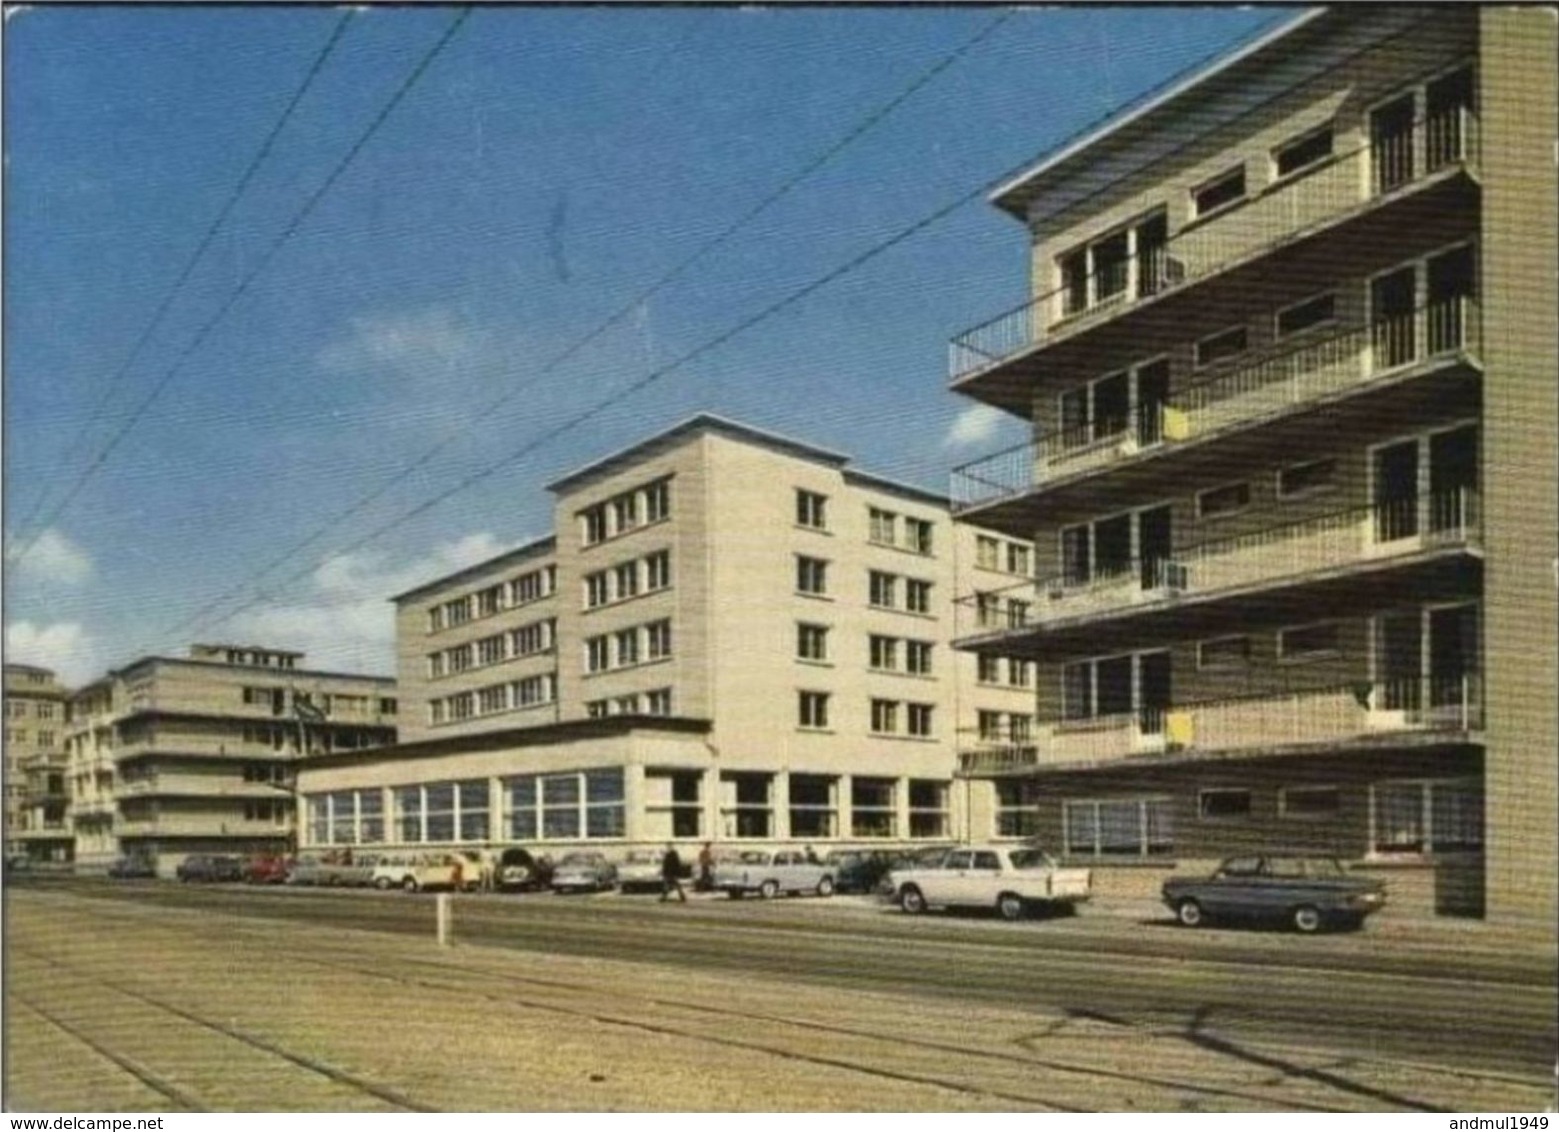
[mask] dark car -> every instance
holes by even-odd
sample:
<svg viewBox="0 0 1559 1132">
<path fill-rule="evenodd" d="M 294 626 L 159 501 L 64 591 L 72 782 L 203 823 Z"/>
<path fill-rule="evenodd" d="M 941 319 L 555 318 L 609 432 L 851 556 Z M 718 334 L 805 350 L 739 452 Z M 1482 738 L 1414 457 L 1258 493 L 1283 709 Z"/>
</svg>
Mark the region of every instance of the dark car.
<svg viewBox="0 0 1559 1132">
<path fill-rule="evenodd" d="M 187 858 L 178 865 L 175 872 L 177 879 L 184 882 L 238 882 L 245 879 L 244 865 L 237 857 L 196 855 Z"/>
<path fill-rule="evenodd" d="M 1309 935 L 1326 927 L 1358 927 L 1368 915 L 1380 909 L 1386 901 L 1383 882 L 1350 876 L 1340 861 L 1329 857 L 1259 853 L 1229 858 L 1208 878 L 1171 878 L 1162 885 L 1162 898 L 1183 926 L 1194 927 L 1212 919 L 1239 919 L 1289 923 L 1296 930 Z"/>
<path fill-rule="evenodd" d="M 835 890 L 840 893 L 870 893 L 876 890 L 887 874 L 894 859 L 891 855 L 880 851 L 852 850 L 836 850 L 828 853 L 824 861 L 834 872 Z"/>
<path fill-rule="evenodd" d="M 117 858 L 108 866 L 107 877 L 114 879 L 143 879 L 156 877 L 155 865 L 150 858 L 132 855 Z"/>
<path fill-rule="evenodd" d="M 245 863 L 243 878 L 245 882 L 253 884 L 281 884 L 287 880 L 290 869 L 289 863 L 285 858 L 274 855 L 263 855 L 252 858 Z"/>
<path fill-rule="evenodd" d="M 553 870 L 550 861 L 544 857 L 537 857 L 523 847 L 509 847 L 500 852 L 494 870 L 495 887 L 504 891 L 534 891 L 547 889 L 551 883 Z"/>
</svg>

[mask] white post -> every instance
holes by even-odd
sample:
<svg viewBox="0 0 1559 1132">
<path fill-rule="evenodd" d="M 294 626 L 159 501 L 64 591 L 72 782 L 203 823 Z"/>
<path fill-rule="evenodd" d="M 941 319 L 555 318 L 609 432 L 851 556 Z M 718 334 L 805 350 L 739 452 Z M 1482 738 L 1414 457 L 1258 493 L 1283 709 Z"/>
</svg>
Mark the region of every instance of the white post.
<svg viewBox="0 0 1559 1132">
<path fill-rule="evenodd" d="M 440 948 L 449 946 L 451 899 L 449 893 L 438 893 L 436 897 L 436 932 L 437 944 Z"/>
</svg>

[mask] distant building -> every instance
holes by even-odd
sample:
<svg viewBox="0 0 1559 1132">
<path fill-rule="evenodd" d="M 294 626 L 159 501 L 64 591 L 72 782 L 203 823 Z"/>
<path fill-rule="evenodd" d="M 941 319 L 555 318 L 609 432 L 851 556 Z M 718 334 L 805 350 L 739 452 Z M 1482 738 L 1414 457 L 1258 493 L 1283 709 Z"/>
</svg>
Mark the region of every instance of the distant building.
<svg viewBox="0 0 1559 1132">
<path fill-rule="evenodd" d="M 72 841 L 66 810 L 65 767 L 66 691 L 50 669 L 21 664 L 5 664 L 4 668 L 5 850 L 7 856 L 24 855 L 36 861 L 64 863 L 71 859 Z"/>
<path fill-rule="evenodd" d="M 299 765 L 310 757 L 393 744 L 397 706 L 392 679 L 304 669 L 302 653 L 247 646 L 193 645 L 188 658 L 145 657 L 84 687 L 71 695 L 67 750 L 76 859 L 82 869 L 101 868 L 121 854 L 150 857 L 166 875 L 186 856 L 196 853 L 242 854 L 291 851 L 296 835 L 293 785 Z"/>
<path fill-rule="evenodd" d="M 555 498 L 555 533 L 396 597 L 401 745 L 392 750 L 328 756 L 299 768 L 307 845 L 602 844 L 688 840 L 890 844 L 947 840 L 963 834 L 968 802 L 953 781 L 959 732 L 1023 732 L 1033 709 L 1032 667 L 1026 663 L 986 665 L 954 652 L 953 596 L 985 575 L 995 587 L 1032 570 L 1028 546 L 1002 537 L 977 570 L 974 532 L 952 526 L 945 497 L 856 470 L 844 455 L 704 414 L 549 484 Z"/>
<path fill-rule="evenodd" d="M 1556 445 L 1555 24 L 1552 10 L 1518 7 L 1350 5 L 1308 11 L 1253 45 L 1039 162 L 991 197 L 1032 233 L 1032 299 L 954 339 L 952 388 L 1032 423 L 1032 444 L 961 467 L 953 479 L 958 518 L 1035 543 L 1040 566 L 1027 625 L 989 624 L 960 643 L 980 655 L 1025 657 L 1039 666 L 1038 724 L 1025 751 L 974 743 L 963 752 L 964 773 L 995 785 L 997 832 L 1039 838 L 1073 858 L 1097 863 L 1100 885 L 1151 893 L 1168 870 L 1271 846 L 1335 853 L 1386 876 L 1397 905 L 1552 925 L 1556 912 Z"/>
</svg>

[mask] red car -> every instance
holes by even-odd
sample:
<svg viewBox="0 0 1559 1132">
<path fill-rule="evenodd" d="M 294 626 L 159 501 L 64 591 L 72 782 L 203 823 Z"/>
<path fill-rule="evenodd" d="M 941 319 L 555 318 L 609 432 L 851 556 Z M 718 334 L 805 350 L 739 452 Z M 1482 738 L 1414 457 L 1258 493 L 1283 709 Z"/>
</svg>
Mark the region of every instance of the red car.
<svg viewBox="0 0 1559 1132">
<path fill-rule="evenodd" d="M 254 884 L 280 884 L 286 881 L 289 871 L 289 862 L 282 857 L 269 855 L 252 858 L 246 862 L 244 869 L 244 882 Z"/>
</svg>

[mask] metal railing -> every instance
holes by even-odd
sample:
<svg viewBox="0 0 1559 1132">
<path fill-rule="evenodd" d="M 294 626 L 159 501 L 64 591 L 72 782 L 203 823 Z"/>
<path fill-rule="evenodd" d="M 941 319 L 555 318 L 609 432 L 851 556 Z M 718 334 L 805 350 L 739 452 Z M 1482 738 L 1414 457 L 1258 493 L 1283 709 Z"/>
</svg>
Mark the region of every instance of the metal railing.
<svg viewBox="0 0 1559 1132">
<path fill-rule="evenodd" d="M 1008 359 L 1039 343 L 1050 328 L 1062 323 L 1070 325 L 1103 312 L 1116 313 L 1134 303 L 1193 280 L 1207 276 L 1356 207 L 1446 169 L 1477 162 L 1480 134 L 1477 116 L 1468 108 L 1463 107 L 1413 123 L 1410 129 L 1377 138 L 1269 186 L 1266 190 L 1188 226 L 1162 244 L 1156 243 L 1133 256 L 1111 260 L 1105 268 L 1063 284 L 955 336 L 949 344 L 949 379 L 955 380 Z"/>
<path fill-rule="evenodd" d="M 1152 449 L 1184 442 L 1222 429 L 1275 416 L 1411 365 L 1450 355 L 1482 356 L 1481 306 L 1474 296 L 1452 296 L 1405 314 L 1255 356 L 1181 388 L 1164 403 L 1146 406 L 1014 446 L 953 469 L 949 490 L 955 512 L 1025 494 L 1048 481 L 1094 471 Z"/>
</svg>

